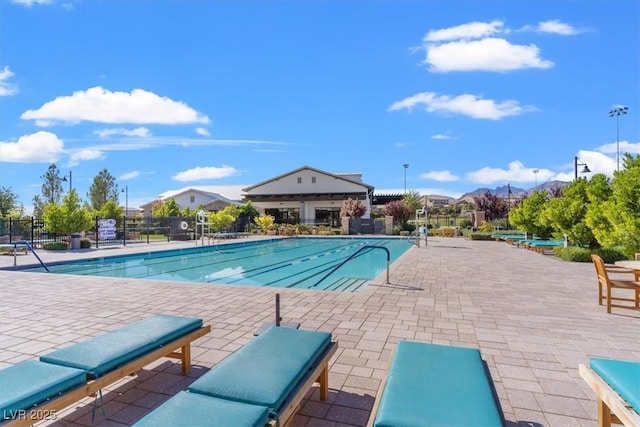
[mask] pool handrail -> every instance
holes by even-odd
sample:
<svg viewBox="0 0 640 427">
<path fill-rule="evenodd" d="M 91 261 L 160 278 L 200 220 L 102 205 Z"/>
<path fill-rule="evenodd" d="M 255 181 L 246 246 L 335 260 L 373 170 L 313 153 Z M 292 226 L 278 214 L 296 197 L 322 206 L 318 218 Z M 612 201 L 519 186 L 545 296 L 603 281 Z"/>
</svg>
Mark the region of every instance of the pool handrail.
<svg viewBox="0 0 640 427">
<path fill-rule="evenodd" d="M 313 285 L 309 288 L 313 288 L 317 286 L 329 276 L 353 258 L 361 252 L 366 249 L 381 249 L 385 251 L 387 256 L 386 279 L 386 284 L 390 284 L 389 277 L 390 253 L 388 248 L 381 246 L 369 245 L 365 245 L 360 248 L 354 253 L 344 260 L 339 264 L 333 268 L 325 275 L 318 281 Z"/>
<path fill-rule="evenodd" d="M 25 245 L 33 254 L 47 272 L 51 272 L 50 271 L 46 265 L 39 256 L 35 250 L 30 244 L 27 240 L 21 240 L 19 241 L 14 242 L 14 266 L 18 265 L 17 264 L 17 246 L 18 244 Z"/>
</svg>

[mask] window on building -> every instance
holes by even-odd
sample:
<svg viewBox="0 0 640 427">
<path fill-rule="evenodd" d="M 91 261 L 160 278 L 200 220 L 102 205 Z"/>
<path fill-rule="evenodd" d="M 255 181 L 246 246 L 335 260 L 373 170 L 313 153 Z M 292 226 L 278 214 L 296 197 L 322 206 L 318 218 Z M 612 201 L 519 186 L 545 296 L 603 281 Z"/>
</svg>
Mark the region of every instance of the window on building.
<svg viewBox="0 0 640 427">
<path fill-rule="evenodd" d="M 273 216 L 276 224 L 298 224 L 300 221 L 300 212 L 299 208 L 274 208 L 272 209 L 265 209 L 265 214 Z"/>
<path fill-rule="evenodd" d="M 297 183 L 300 184 L 302 183 L 302 178 L 300 177 L 297 178 Z"/>
<path fill-rule="evenodd" d="M 316 182 L 316 178 L 314 175 L 311 179 L 311 182 L 315 184 Z"/>
<path fill-rule="evenodd" d="M 319 208 L 315 209 L 315 223 L 319 225 L 324 225 L 332 227 L 339 227 L 341 224 L 340 214 L 341 208 L 333 207 L 327 208 Z"/>
<path fill-rule="evenodd" d="M 195 203 L 195 197 L 196 196 L 192 195 L 190 197 L 190 203 Z"/>
</svg>

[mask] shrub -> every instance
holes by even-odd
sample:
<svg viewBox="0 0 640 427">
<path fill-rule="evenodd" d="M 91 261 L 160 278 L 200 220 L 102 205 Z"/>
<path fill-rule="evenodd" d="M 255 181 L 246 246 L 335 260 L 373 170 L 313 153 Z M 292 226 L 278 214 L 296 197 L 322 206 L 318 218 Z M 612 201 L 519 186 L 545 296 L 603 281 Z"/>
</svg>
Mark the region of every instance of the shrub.
<svg viewBox="0 0 640 427">
<path fill-rule="evenodd" d="M 46 250 L 67 250 L 69 245 L 65 242 L 45 242 L 43 245 L 43 249 Z"/>
<path fill-rule="evenodd" d="M 80 248 L 83 249 L 90 249 L 91 247 L 91 240 L 89 239 L 81 239 L 80 242 Z"/>
<path fill-rule="evenodd" d="M 606 263 L 613 263 L 620 260 L 624 260 L 628 258 L 624 254 L 620 248 L 600 248 L 595 251 L 595 253 L 602 257 L 603 261 Z"/>
<path fill-rule="evenodd" d="M 471 240 L 495 240 L 491 237 L 491 233 L 485 232 L 470 232 L 468 235 Z"/>
<path fill-rule="evenodd" d="M 590 249 L 581 247 L 570 247 L 566 248 L 562 247 L 556 247 L 553 251 L 555 256 L 566 261 L 577 262 L 592 262 L 591 258 L 591 254 L 594 253 L 602 257 L 604 262 L 612 264 L 616 261 L 627 259 L 626 258 L 621 250 L 617 248 L 601 248 L 592 252 Z"/>
<path fill-rule="evenodd" d="M 555 247 L 553 250 L 554 255 L 566 261 L 577 262 L 591 262 L 591 252 L 588 248 L 576 247 Z"/>
</svg>

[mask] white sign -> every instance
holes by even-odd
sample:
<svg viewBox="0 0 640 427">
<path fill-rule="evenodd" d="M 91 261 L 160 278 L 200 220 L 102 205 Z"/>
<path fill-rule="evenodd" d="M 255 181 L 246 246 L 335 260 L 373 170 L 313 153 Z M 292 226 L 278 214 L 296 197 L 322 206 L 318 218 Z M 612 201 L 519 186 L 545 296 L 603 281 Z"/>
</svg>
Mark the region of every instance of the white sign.
<svg viewBox="0 0 640 427">
<path fill-rule="evenodd" d="M 99 226 L 98 229 L 98 236 L 99 240 L 111 240 L 116 238 L 116 223 L 115 219 L 102 219 L 98 221 Z"/>
</svg>

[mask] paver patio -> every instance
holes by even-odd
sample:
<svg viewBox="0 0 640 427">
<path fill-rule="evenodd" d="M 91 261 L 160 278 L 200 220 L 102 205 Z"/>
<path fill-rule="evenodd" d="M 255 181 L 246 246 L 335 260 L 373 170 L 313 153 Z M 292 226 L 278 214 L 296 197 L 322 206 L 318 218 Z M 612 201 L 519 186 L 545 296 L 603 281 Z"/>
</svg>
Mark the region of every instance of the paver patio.
<svg viewBox="0 0 640 427">
<path fill-rule="evenodd" d="M 164 358 L 130 378 L 119 381 L 104 392 L 105 416 L 98 409 L 94 426 L 128 426 L 188 385 L 215 364 L 250 340 L 264 322 L 273 321 L 275 293 L 280 293 L 283 321 L 301 323 L 301 328 L 329 331 L 340 344 L 329 373 L 330 394 L 328 402 L 321 402 L 315 387 L 296 416 L 294 426 L 364 426 L 396 341 L 406 339 L 479 348 L 490 369 L 508 426 L 596 426 L 595 395 L 578 374 L 578 365 L 593 356 L 640 360 L 640 311 L 616 309 L 609 316 L 604 306 L 597 305 L 597 283 L 592 263 L 570 263 L 498 242 L 465 240 L 461 238 L 430 238 L 427 247 L 414 247 L 392 266 L 390 286 L 381 277 L 358 293 L 347 293 L 158 281 L 40 274 L 0 270 L 0 369 L 158 312 L 197 317 L 212 325 L 212 332 L 194 343 L 192 353 L 194 366 L 189 377 L 180 376 L 179 364 Z M 87 252 L 65 253 L 39 252 L 44 261 L 182 247 L 194 244 L 173 242 L 167 244 L 137 245 Z M 59 426 L 91 426 L 92 399 L 87 399 L 60 413 L 48 424 Z M 37 262 L 31 254 L 17 256 L 18 265 Z M 13 265 L 14 256 L 0 256 L 0 267 Z"/>
</svg>

